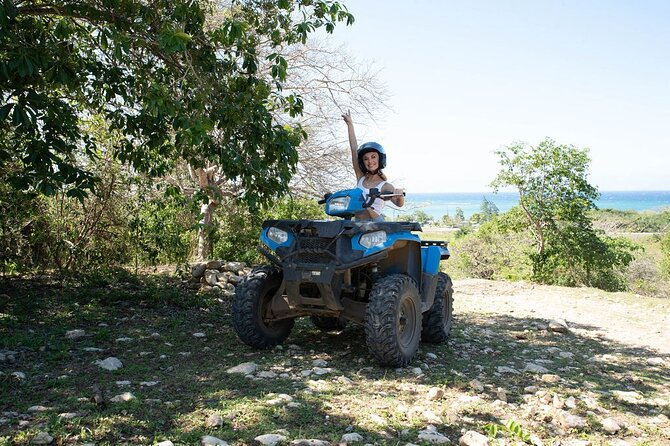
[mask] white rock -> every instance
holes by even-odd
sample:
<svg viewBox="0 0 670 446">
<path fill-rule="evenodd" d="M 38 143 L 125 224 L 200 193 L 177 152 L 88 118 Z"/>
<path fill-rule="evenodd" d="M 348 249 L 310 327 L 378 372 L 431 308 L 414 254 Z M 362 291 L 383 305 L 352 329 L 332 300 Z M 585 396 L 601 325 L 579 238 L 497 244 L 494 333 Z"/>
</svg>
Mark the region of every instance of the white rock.
<svg viewBox="0 0 670 446">
<path fill-rule="evenodd" d="M 205 338 L 206 336 L 206 334 L 202 332 L 195 332 L 197 333 L 193 333 L 193 337 L 200 338 Z"/>
<path fill-rule="evenodd" d="M 131 385 L 131 381 L 127 380 L 123 380 L 121 381 L 116 381 L 116 385 L 122 387 Z"/>
<path fill-rule="evenodd" d="M 438 387 L 431 387 L 428 392 L 427 397 L 428 400 L 433 401 L 443 398 L 444 394 L 444 390 Z"/>
<path fill-rule="evenodd" d="M 75 340 L 79 339 L 85 336 L 86 335 L 85 330 L 81 329 L 73 329 L 75 330 L 70 330 L 66 332 L 65 337 L 66 339 Z"/>
<path fill-rule="evenodd" d="M 498 366 L 496 369 L 498 373 L 518 374 L 520 373 L 519 371 L 513 368 L 505 366 Z"/>
<path fill-rule="evenodd" d="M 50 436 L 47 432 L 40 432 L 34 437 L 33 438 L 31 442 L 33 444 L 50 444 L 53 442 L 54 438 Z"/>
<path fill-rule="evenodd" d="M 484 390 L 484 386 L 483 385 L 479 380 L 475 379 L 474 379 L 469 382 L 470 387 L 474 390 L 478 392 L 482 392 Z"/>
<path fill-rule="evenodd" d="M 464 435 L 459 438 L 459 446 L 488 446 L 489 444 L 487 437 L 477 432 L 473 431 L 467 431 Z"/>
<path fill-rule="evenodd" d="M 441 424 L 444 422 L 443 421 L 440 416 L 439 416 L 432 411 L 431 410 L 427 410 L 421 413 L 422 417 L 426 422 L 431 423 Z"/>
<path fill-rule="evenodd" d="M 567 333 L 569 330 L 568 326 L 565 320 L 561 319 L 551 320 L 548 327 L 550 331 L 561 333 Z"/>
<path fill-rule="evenodd" d="M 49 410 L 50 408 L 40 405 L 34 405 L 36 406 L 32 406 L 27 409 L 27 412 L 31 413 L 34 412 L 41 412 Z"/>
<path fill-rule="evenodd" d="M 414 367 L 416 368 L 412 368 L 411 371 L 414 375 L 418 376 L 423 375 L 424 372 L 423 371 L 420 367 Z"/>
<path fill-rule="evenodd" d="M 577 404 L 575 399 L 572 395 L 565 400 L 565 406 L 570 409 L 575 409 L 577 406 Z"/>
<path fill-rule="evenodd" d="M 84 347 L 82 350 L 86 352 L 103 352 L 104 350 L 100 348 L 92 347 Z"/>
<path fill-rule="evenodd" d="M 660 357 L 653 357 L 647 359 L 647 364 L 657 366 L 663 365 L 664 363 L 664 359 Z"/>
<path fill-rule="evenodd" d="M 565 352 L 563 351 L 559 353 L 559 357 L 569 359 L 574 357 L 574 354 L 570 352 Z"/>
<path fill-rule="evenodd" d="M 19 380 L 25 380 L 26 378 L 26 374 L 23 372 L 17 372 L 19 371 L 15 372 L 11 373 L 12 374 L 10 375 Z"/>
<path fill-rule="evenodd" d="M 155 444 L 154 446 L 174 446 L 173 442 L 170 441 L 170 440 L 166 440 Z"/>
<path fill-rule="evenodd" d="M 609 417 L 611 418 L 607 418 L 602 421 L 602 426 L 604 431 L 609 434 L 614 434 L 618 432 L 621 428 L 621 427 L 617 420 L 613 418 Z"/>
<path fill-rule="evenodd" d="M 127 337 L 121 337 L 116 339 L 116 342 L 124 343 L 133 341 L 133 338 Z"/>
<path fill-rule="evenodd" d="M 225 441 L 212 436 L 203 436 L 201 440 L 201 445 L 204 446 L 228 446 L 228 443 Z"/>
<path fill-rule="evenodd" d="M 75 412 L 64 412 L 66 413 L 61 413 L 57 416 L 63 419 L 71 419 L 83 416 L 79 413 Z"/>
<path fill-rule="evenodd" d="M 341 438 L 341 442 L 346 444 L 363 441 L 364 438 L 359 434 L 354 432 L 350 433 L 348 433 L 343 435 Z"/>
<path fill-rule="evenodd" d="M 266 379 L 272 379 L 277 377 L 277 375 L 275 372 L 271 371 L 262 371 L 257 374 L 258 379 L 259 378 Z"/>
<path fill-rule="evenodd" d="M 426 429 L 419 432 L 418 439 L 422 441 L 426 441 L 432 444 L 447 444 L 451 443 L 449 439 L 445 436 L 439 433 L 436 428 L 432 425 L 428 425 Z"/>
<path fill-rule="evenodd" d="M 433 353 L 426 353 L 426 355 L 425 355 L 427 359 L 431 359 L 433 360 L 437 359 L 437 355 Z"/>
<path fill-rule="evenodd" d="M 298 439 L 290 442 L 290 445 L 295 446 L 328 446 L 331 444 L 328 442 L 323 440 L 313 439 Z"/>
<path fill-rule="evenodd" d="M 156 385 L 160 383 L 157 381 L 143 381 L 139 383 L 140 386 L 151 387 Z"/>
<path fill-rule="evenodd" d="M 558 375 L 546 373 L 541 376 L 541 380 L 544 382 L 549 383 L 555 383 L 560 381 L 560 377 Z"/>
<path fill-rule="evenodd" d="M 135 397 L 132 393 L 128 392 L 124 392 L 124 393 L 117 395 L 114 397 L 110 399 L 110 401 L 115 402 L 126 402 L 135 399 Z"/>
<path fill-rule="evenodd" d="M 315 367 L 327 367 L 328 363 L 328 362 L 322 359 L 317 359 L 313 361 L 312 364 Z"/>
<path fill-rule="evenodd" d="M 314 367 L 313 370 L 314 374 L 318 375 L 322 375 L 327 374 L 332 372 L 332 368 L 326 368 L 318 367 Z"/>
<path fill-rule="evenodd" d="M 579 416 L 570 414 L 564 411 L 560 411 L 558 415 L 558 419 L 560 424 L 568 428 L 577 428 L 582 427 L 586 425 L 585 419 Z"/>
<path fill-rule="evenodd" d="M 207 427 L 218 427 L 223 425 L 224 421 L 221 415 L 215 413 L 210 415 L 207 419 L 205 423 Z"/>
<path fill-rule="evenodd" d="M 496 395 L 497 399 L 503 402 L 507 403 L 507 393 L 505 389 L 498 387 L 496 393 Z"/>
<path fill-rule="evenodd" d="M 388 424 L 387 420 L 380 416 L 376 414 L 370 414 L 369 416 L 371 420 L 372 421 L 376 424 L 382 426 L 384 426 Z"/>
<path fill-rule="evenodd" d="M 279 434 L 266 434 L 255 437 L 255 441 L 259 443 L 264 446 L 274 446 L 282 442 L 286 441 L 287 438 L 283 435 Z"/>
<path fill-rule="evenodd" d="M 252 362 L 246 362 L 248 363 L 243 363 L 233 367 L 226 370 L 227 373 L 232 374 L 240 374 L 249 375 L 255 373 L 258 367 L 258 365 Z"/>
<path fill-rule="evenodd" d="M 547 373 L 550 371 L 549 370 L 542 366 L 534 363 L 527 363 L 522 371 L 526 372 L 537 373 Z"/>
<path fill-rule="evenodd" d="M 119 369 L 123 367 L 123 363 L 119 359 L 115 357 L 109 357 L 104 360 L 95 361 L 95 364 L 102 368 L 106 370 L 113 371 Z"/>
<path fill-rule="evenodd" d="M 641 404 L 644 400 L 643 396 L 638 393 L 634 391 L 622 391 L 616 390 L 612 392 L 613 396 L 617 399 L 621 401 L 626 402 L 630 404 Z"/>
</svg>

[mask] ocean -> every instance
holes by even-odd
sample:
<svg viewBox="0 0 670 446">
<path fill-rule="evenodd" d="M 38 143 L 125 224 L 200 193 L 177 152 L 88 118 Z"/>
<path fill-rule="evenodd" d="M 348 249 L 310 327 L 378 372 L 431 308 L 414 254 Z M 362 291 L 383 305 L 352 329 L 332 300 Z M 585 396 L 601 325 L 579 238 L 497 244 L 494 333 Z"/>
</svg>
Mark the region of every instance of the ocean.
<svg viewBox="0 0 670 446">
<path fill-rule="evenodd" d="M 384 212 L 388 217 L 395 217 L 401 213 L 410 213 L 420 210 L 438 220 L 444 215 L 454 216 L 458 207 L 462 210 L 465 217 L 469 217 L 480 210 L 484 198 L 494 203 L 502 214 L 506 211 L 518 204 L 518 194 L 514 192 L 500 192 L 496 194 L 489 192 L 437 193 L 415 193 L 407 192 L 405 206 L 399 210 L 393 209 L 392 205 L 387 206 Z M 633 210 L 640 211 L 670 209 L 670 191 L 601 191 L 601 197 L 595 202 L 599 209 Z"/>
</svg>

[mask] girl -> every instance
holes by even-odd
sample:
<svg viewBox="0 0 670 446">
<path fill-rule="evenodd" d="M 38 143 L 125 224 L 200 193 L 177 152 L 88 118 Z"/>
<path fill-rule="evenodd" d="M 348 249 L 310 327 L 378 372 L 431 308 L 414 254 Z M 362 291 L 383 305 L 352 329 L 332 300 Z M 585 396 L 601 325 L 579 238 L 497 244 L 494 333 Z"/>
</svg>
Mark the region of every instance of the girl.
<svg viewBox="0 0 670 446">
<path fill-rule="evenodd" d="M 361 189 L 364 194 L 368 194 L 370 189 L 375 188 L 379 189 L 383 193 L 401 194 L 400 195 L 389 198 L 396 206 L 401 207 L 404 205 L 403 189 L 396 188 L 386 181 L 386 177 L 381 170 L 386 166 L 386 155 L 382 146 L 375 142 L 367 142 L 358 147 L 352 119 L 350 112 L 347 113 L 342 115 L 348 129 L 348 135 L 352 157 L 352 162 L 357 179 L 357 187 Z M 371 207 L 360 213 L 355 216 L 357 220 L 363 220 L 384 221 L 384 217 L 381 214 L 385 204 L 381 198 L 377 198 Z"/>
</svg>

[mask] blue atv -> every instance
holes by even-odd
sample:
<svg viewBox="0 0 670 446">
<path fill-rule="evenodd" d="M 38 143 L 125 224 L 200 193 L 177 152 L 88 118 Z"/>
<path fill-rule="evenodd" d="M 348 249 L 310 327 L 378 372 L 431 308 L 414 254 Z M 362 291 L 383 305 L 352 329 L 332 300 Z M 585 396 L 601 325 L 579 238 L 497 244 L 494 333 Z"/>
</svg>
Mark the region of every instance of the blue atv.
<svg viewBox="0 0 670 446">
<path fill-rule="evenodd" d="M 443 241 L 422 241 L 411 231 L 421 231 L 420 223 L 409 222 L 377 222 L 351 219 L 371 205 L 376 198 L 388 199 L 393 196 L 372 188 L 366 197 L 360 189 L 349 189 L 326 195 L 319 203 L 325 204 L 327 214 L 341 219 L 331 221 L 297 220 L 268 220 L 263 223 L 261 237 L 264 246 L 258 249 L 273 265 L 255 267 L 237 287 L 232 307 L 233 328 L 244 343 L 256 348 L 266 348 L 280 344 L 288 338 L 297 317 L 309 316 L 316 327 L 325 331 L 343 329 L 348 321 L 364 325 L 367 345 L 371 355 L 382 365 L 398 367 L 407 365 L 416 355 L 420 341 L 438 344 L 447 340 L 453 323 L 453 292 L 451 278 L 439 270 L 440 260 L 449 258 L 449 251 Z"/>
</svg>

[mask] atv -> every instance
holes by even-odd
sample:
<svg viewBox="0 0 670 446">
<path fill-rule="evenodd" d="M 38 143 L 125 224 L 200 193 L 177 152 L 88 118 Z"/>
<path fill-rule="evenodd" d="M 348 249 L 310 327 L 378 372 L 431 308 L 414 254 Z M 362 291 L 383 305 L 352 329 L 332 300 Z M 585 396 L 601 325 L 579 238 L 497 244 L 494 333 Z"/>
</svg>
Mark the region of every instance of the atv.
<svg viewBox="0 0 670 446">
<path fill-rule="evenodd" d="M 298 317 L 309 316 L 314 325 L 324 331 L 341 330 L 350 322 L 364 326 L 367 346 L 370 353 L 381 365 L 399 367 L 409 364 L 418 352 L 419 342 L 440 343 L 447 340 L 453 323 L 453 295 L 452 282 L 448 275 L 439 271 L 440 260 L 449 258 L 449 250 L 443 241 L 422 241 L 413 231 L 422 231 L 419 222 L 379 222 L 352 219 L 355 215 L 371 206 L 376 198 L 388 199 L 395 194 L 383 194 L 377 189 L 371 189 L 367 195 L 361 189 L 349 189 L 326 195 L 319 203 L 325 205 L 326 214 L 342 218 L 335 220 L 268 220 L 263 223 L 260 238 L 264 246 L 258 249 L 273 265 L 256 266 L 237 287 L 232 306 L 232 319 L 235 332 L 243 342 L 255 348 L 265 348 L 279 345 L 287 339 Z"/>
</svg>

